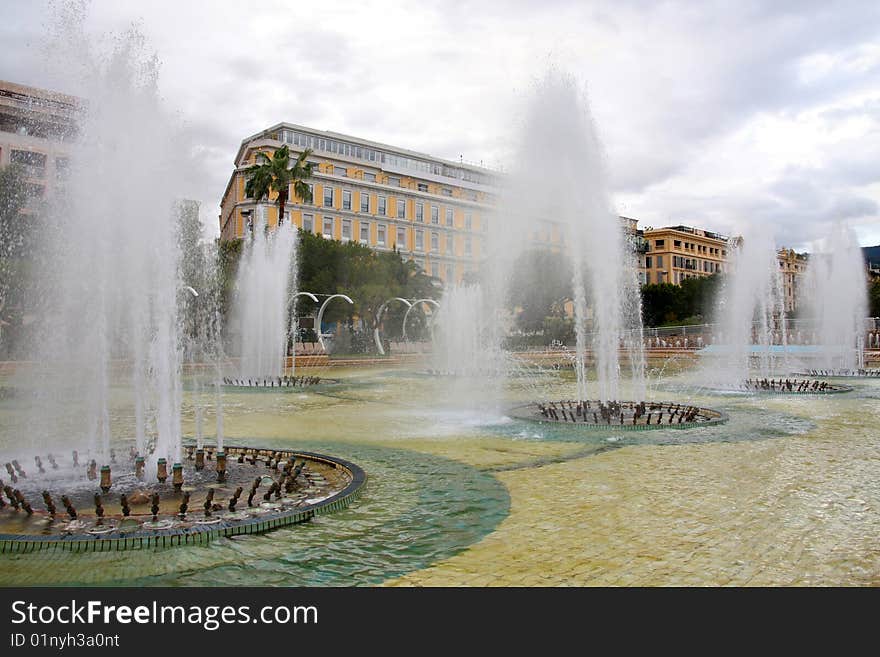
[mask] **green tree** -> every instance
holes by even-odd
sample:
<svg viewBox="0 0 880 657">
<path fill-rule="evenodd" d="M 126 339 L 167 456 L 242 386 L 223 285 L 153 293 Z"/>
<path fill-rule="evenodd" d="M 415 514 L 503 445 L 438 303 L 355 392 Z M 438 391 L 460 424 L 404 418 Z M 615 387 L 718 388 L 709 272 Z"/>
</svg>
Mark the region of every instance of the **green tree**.
<svg viewBox="0 0 880 657">
<path fill-rule="evenodd" d="M 291 184 L 294 189 L 294 194 L 309 204 L 312 200 L 312 195 L 306 180 L 312 176 L 312 164 L 305 160 L 313 152 L 307 148 L 294 160 L 292 165 L 288 146 L 284 145 L 273 153 L 271 157 L 260 151 L 256 156 L 258 162 L 246 170 L 247 179 L 245 189 L 246 195 L 258 200 L 268 197 L 271 192 L 277 193 L 276 202 L 279 209 L 278 224 L 283 224 L 284 214 Z"/>
<path fill-rule="evenodd" d="M 553 332 L 559 332 L 559 323 L 547 324 L 546 319 L 551 318 L 565 318 L 565 302 L 572 298 L 572 275 L 569 260 L 546 249 L 539 248 L 524 252 L 517 260 L 513 268 L 509 289 L 509 302 L 511 307 L 516 309 L 515 322 L 520 331 L 525 334 L 534 334 L 545 331 L 545 327 L 551 325 L 555 327 Z"/>
<path fill-rule="evenodd" d="M 874 278 L 869 284 L 868 292 L 869 304 L 869 315 L 872 317 L 880 317 L 880 278 Z"/>
<path fill-rule="evenodd" d="M 28 251 L 31 231 L 35 218 L 21 213 L 28 201 L 28 190 L 21 169 L 13 164 L 0 170 L 0 353 L 9 354 L 21 329 L 25 308 L 25 299 L 32 266 Z"/>
<path fill-rule="evenodd" d="M 318 235 L 300 231 L 299 250 L 299 289 L 317 294 L 346 294 L 354 301 L 354 305 L 340 303 L 329 306 L 324 317 L 326 321 L 341 321 L 350 325 L 355 317 L 363 321 L 366 331 L 376 327 L 378 310 L 387 299 L 397 296 L 405 298 L 438 298 L 440 291 L 430 278 L 411 261 L 404 261 L 396 251 L 378 252 L 358 243 L 327 240 Z M 402 310 L 394 305 L 383 318 L 392 328 L 390 335 L 396 335 Z M 296 313 L 301 316 L 315 311 L 314 303 L 301 297 Z M 413 316 L 413 324 L 420 322 Z"/>
<path fill-rule="evenodd" d="M 714 274 L 708 277 L 697 277 L 685 280 L 679 285 L 667 283 L 645 285 L 641 288 L 643 324 L 649 327 L 677 324 L 690 324 L 708 322 L 713 313 L 719 288 L 722 280 L 720 275 Z"/>
</svg>

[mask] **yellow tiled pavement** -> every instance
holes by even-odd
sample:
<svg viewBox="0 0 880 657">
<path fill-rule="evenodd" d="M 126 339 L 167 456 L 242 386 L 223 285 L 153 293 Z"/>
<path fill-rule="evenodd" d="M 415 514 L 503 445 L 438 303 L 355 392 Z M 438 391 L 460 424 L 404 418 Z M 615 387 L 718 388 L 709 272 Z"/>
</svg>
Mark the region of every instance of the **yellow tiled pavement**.
<svg viewBox="0 0 880 657">
<path fill-rule="evenodd" d="M 562 463 L 496 473 L 511 493 L 511 513 L 491 535 L 458 555 L 385 584 L 389 585 L 443 586 L 700 585 L 880 584 L 880 551 L 872 538 L 880 529 L 876 506 L 857 528 L 847 522 L 848 513 L 823 514 L 821 497 L 828 496 L 858 513 L 855 491 L 848 490 L 846 468 L 835 467 L 837 447 L 803 437 L 786 439 L 750 443 L 631 447 Z M 810 469 L 824 477 L 826 494 L 800 485 L 804 477 L 811 478 Z M 809 447 L 814 457 L 807 463 L 796 457 Z"/>
</svg>

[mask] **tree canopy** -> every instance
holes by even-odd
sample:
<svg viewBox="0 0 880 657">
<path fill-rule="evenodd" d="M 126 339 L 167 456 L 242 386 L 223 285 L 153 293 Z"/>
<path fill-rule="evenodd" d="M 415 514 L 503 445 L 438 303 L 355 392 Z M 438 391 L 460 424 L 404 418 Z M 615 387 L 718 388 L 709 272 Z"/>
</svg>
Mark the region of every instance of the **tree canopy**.
<svg viewBox="0 0 880 657">
<path fill-rule="evenodd" d="M 643 324 L 648 327 L 667 325 L 701 323 L 710 321 L 714 309 L 716 297 L 722 276 L 715 274 L 708 277 L 697 277 L 684 280 L 679 286 L 668 283 L 642 285 L 642 304 Z"/>
<path fill-rule="evenodd" d="M 287 202 L 291 184 L 293 185 L 295 195 L 309 203 L 313 200 L 309 186 L 304 181 L 312 176 L 312 163 L 305 160 L 313 152 L 307 148 L 294 160 L 292 165 L 288 146 L 284 145 L 273 153 L 271 157 L 262 152 L 256 154 L 257 163 L 248 168 L 245 173 L 247 178 L 245 190 L 247 196 L 259 200 L 269 196 L 272 191 L 277 194 L 276 200 L 279 210 L 278 224 L 283 223 L 285 206 Z"/>
<path fill-rule="evenodd" d="M 441 291 L 432 278 L 426 274 L 412 261 L 404 261 L 397 251 L 377 251 L 356 242 L 343 242 L 325 239 L 312 233 L 299 231 L 299 289 L 317 294 L 347 294 L 354 302 L 354 306 L 345 303 L 329 306 L 324 317 L 330 321 L 348 319 L 357 316 L 369 327 L 375 327 L 377 313 L 381 305 L 391 297 L 416 298 L 438 298 Z M 307 299 L 301 298 L 298 315 L 314 310 L 314 303 Z M 388 308 L 389 317 L 394 318 L 400 309 Z"/>
</svg>

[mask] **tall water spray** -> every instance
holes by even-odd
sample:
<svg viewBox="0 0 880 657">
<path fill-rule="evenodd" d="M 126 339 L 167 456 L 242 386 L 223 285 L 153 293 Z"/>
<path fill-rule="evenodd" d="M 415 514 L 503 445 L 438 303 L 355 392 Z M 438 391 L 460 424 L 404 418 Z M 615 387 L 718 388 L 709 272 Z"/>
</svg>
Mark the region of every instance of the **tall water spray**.
<svg viewBox="0 0 880 657">
<path fill-rule="evenodd" d="M 863 354 L 867 312 L 867 295 L 865 267 L 861 250 L 854 232 L 842 223 L 838 222 L 833 227 L 828 237 L 815 245 L 809 260 L 806 283 L 802 291 L 801 302 L 804 307 L 804 314 L 815 322 L 817 343 L 821 347 L 817 366 L 828 369 L 850 369 L 864 366 Z"/>
<path fill-rule="evenodd" d="M 769 376 L 776 360 L 785 359 L 787 336 L 782 275 L 777 258 L 777 251 L 772 233 L 765 226 L 753 225 L 746 228 L 741 242 L 730 245 L 731 269 L 720 292 L 715 315 L 719 333 L 716 337 L 716 345 L 720 355 L 709 364 L 709 374 L 716 384 L 739 385 L 750 377 L 750 365 L 754 363 L 761 378 Z"/>
<path fill-rule="evenodd" d="M 507 200 L 495 225 L 500 262 L 505 262 L 503 254 L 520 252 L 524 245 L 511 242 L 542 231 L 552 222 L 561 228 L 561 245 L 548 244 L 548 248 L 559 250 L 559 257 L 571 259 L 576 341 L 575 365 L 579 398 L 620 399 L 621 349 L 629 360 L 635 397 L 643 398 L 645 361 L 642 340 L 641 303 L 634 252 L 626 238 L 624 223 L 612 209 L 607 186 L 604 156 L 588 103 L 571 79 L 550 72 L 539 84 L 527 112 L 513 174 L 509 179 L 505 196 Z M 598 390 L 596 395 L 590 394 L 587 371 L 589 353 L 595 363 Z"/>
<path fill-rule="evenodd" d="M 503 376 L 504 360 L 500 351 L 492 302 L 486 297 L 480 284 L 468 285 L 449 285 L 444 292 L 439 308 L 432 320 L 433 334 L 433 349 L 432 360 L 434 368 L 442 372 L 464 376 L 477 376 L 496 377 Z"/>
<path fill-rule="evenodd" d="M 239 374 L 244 379 L 282 376 L 290 329 L 288 317 L 289 304 L 295 292 L 296 267 L 296 229 L 290 221 L 267 230 L 266 204 L 257 205 L 257 215 L 253 229 L 246 238 L 237 278 L 237 298 L 236 311 L 239 330 L 239 343 L 241 362 Z"/>
<path fill-rule="evenodd" d="M 114 401 L 130 401 L 138 452 L 179 462 L 181 454 L 181 342 L 178 308 L 180 292 L 176 201 L 185 195 L 181 188 L 187 157 L 185 142 L 162 106 L 157 90 L 158 65 L 154 54 L 147 52 L 143 38 L 135 29 L 116 37 L 109 54 L 100 53 L 83 29 L 84 19 L 75 6 L 59 13 L 52 37 L 49 66 L 67 89 L 86 100 L 75 116 L 79 135 L 72 145 L 68 176 L 44 214 L 36 260 L 42 264 L 33 294 L 40 298 L 33 333 L 33 356 L 38 365 L 39 399 L 35 405 L 42 447 L 56 444 L 88 450 L 89 457 L 108 464 L 112 438 L 130 436 L 130 428 L 118 422 Z"/>
</svg>

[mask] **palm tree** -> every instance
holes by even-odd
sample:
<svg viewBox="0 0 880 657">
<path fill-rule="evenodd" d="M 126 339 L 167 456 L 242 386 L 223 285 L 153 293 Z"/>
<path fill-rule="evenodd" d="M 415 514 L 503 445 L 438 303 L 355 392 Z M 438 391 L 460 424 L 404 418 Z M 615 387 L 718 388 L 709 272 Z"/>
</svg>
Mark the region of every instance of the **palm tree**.
<svg viewBox="0 0 880 657">
<path fill-rule="evenodd" d="M 312 176 L 312 163 L 305 160 L 313 151 L 307 148 L 297 157 L 292 166 L 288 145 L 284 145 L 273 153 L 271 158 L 263 152 L 257 152 L 258 163 L 246 169 L 247 180 L 245 190 L 247 196 L 259 200 L 268 196 L 270 192 L 276 192 L 279 211 L 278 225 L 283 224 L 285 205 L 288 200 L 290 186 L 292 183 L 295 195 L 308 204 L 313 200 L 309 185 L 304 181 Z"/>
</svg>

